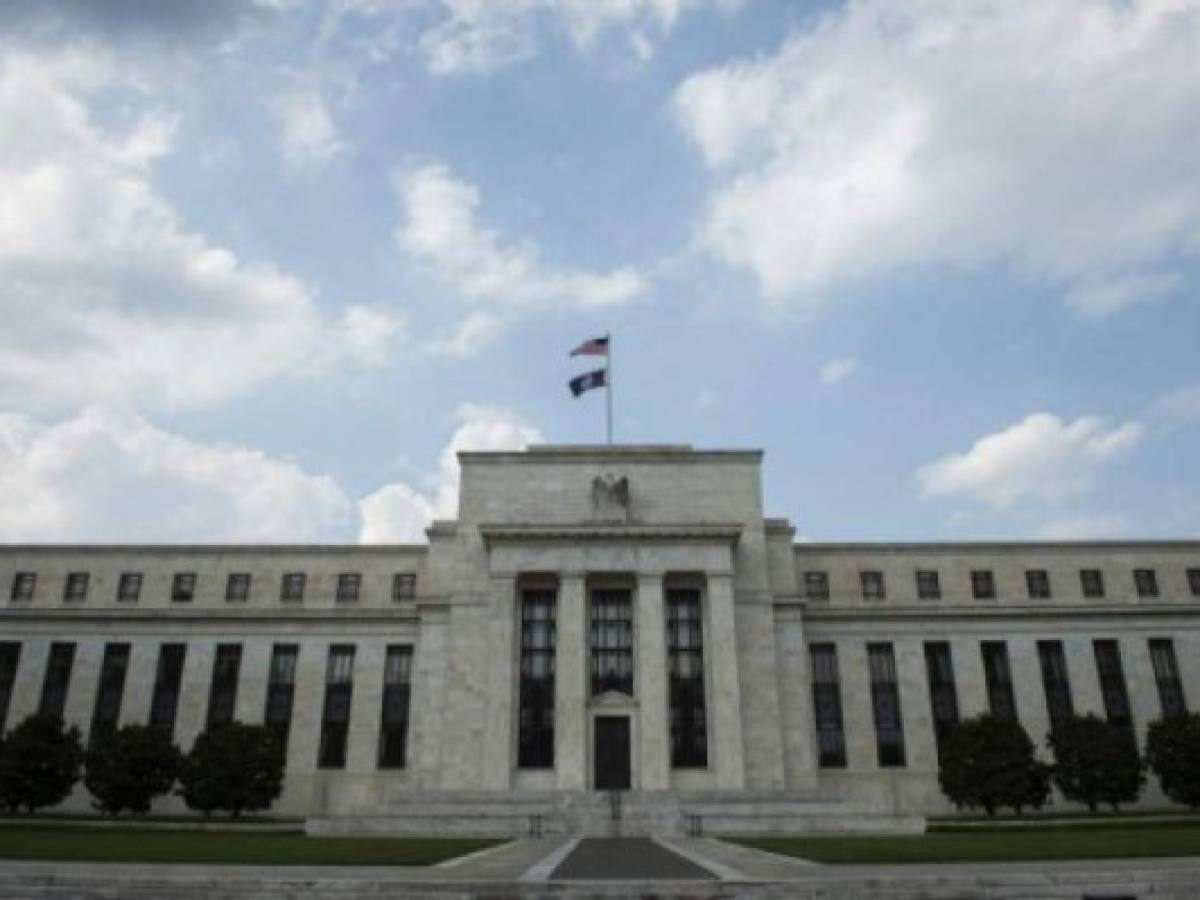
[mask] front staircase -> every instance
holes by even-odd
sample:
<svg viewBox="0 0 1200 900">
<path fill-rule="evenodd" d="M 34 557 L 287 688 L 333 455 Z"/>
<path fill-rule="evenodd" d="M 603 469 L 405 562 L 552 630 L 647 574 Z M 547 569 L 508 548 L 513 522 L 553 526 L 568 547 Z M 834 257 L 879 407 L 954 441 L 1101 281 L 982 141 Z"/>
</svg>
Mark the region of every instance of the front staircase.
<svg viewBox="0 0 1200 900">
<path fill-rule="evenodd" d="M 342 834 L 528 836 L 610 836 L 735 834 L 740 835 L 864 833 L 887 834 L 922 833 L 926 824 L 923 817 L 886 812 L 813 793 L 772 791 L 705 792 L 609 792 L 423 792 L 403 795 L 403 806 L 334 816 L 309 817 L 305 831 L 316 836 Z"/>
</svg>

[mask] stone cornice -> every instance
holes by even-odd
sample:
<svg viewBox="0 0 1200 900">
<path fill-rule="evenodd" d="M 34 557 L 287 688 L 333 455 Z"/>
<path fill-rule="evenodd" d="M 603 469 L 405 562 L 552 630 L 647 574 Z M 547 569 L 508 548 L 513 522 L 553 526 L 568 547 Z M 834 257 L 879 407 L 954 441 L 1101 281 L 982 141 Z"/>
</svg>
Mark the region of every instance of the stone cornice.
<svg viewBox="0 0 1200 900">
<path fill-rule="evenodd" d="M 1200 606 L 1181 604 L 1165 604 L 1141 605 L 1132 603 L 1052 605 L 1009 605 L 979 606 L 963 604 L 924 604 L 862 607 L 817 605 L 813 603 L 776 602 L 776 608 L 781 611 L 802 610 L 803 620 L 818 623 L 853 622 L 955 621 L 1004 620 L 1016 619 L 1030 621 L 1103 618 L 1200 618 Z"/>
<path fill-rule="evenodd" d="M 105 624 L 140 622 L 194 624 L 235 623 L 242 625 L 249 623 L 273 624 L 291 622 L 351 622 L 355 624 L 378 622 L 385 623 L 418 622 L 422 615 L 412 605 L 398 608 L 382 608 L 360 607 L 340 609 L 323 608 L 305 609 L 201 609 L 181 610 L 145 608 L 139 609 L 108 608 L 78 609 L 0 609 L 0 623 L 52 623 L 58 627 L 63 622 Z"/>
<path fill-rule="evenodd" d="M 535 465 L 549 462 L 583 464 L 587 465 L 624 463 L 686 465 L 724 461 L 760 463 L 763 455 L 762 449 L 695 449 L 688 445 L 602 445 L 533 445 L 523 452 L 460 451 L 458 457 L 460 461 L 476 464 L 518 464 Z"/>
<path fill-rule="evenodd" d="M 1200 541 L 1177 539 L 1132 539 L 1120 540 L 1042 541 L 1034 540 L 984 541 L 876 542 L 803 542 L 794 544 L 793 549 L 797 554 L 832 552 L 929 553 L 955 552 L 974 553 L 1022 554 L 1042 550 L 1068 550 L 1075 551 L 1092 549 L 1110 551 L 1126 549 L 1142 552 L 1150 550 L 1188 550 L 1200 552 Z"/>
<path fill-rule="evenodd" d="M 60 543 L 30 544 L 0 543 L 0 553 L 66 553 L 83 552 L 100 555 L 136 554 L 141 555 L 175 555 L 182 554 L 215 555 L 225 554 L 246 555 L 316 554 L 321 555 L 347 554 L 379 556 L 399 553 L 425 555 L 429 549 L 427 544 L 257 544 L 200 543 L 192 544 L 119 544 L 94 543 L 64 544 Z"/>
<path fill-rule="evenodd" d="M 666 542 L 721 543 L 736 544 L 743 531 L 743 525 L 730 523 L 686 524 L 630 524 L 608 523 L 532 524 L 482 524 L 478 528 L 488 546 L 506 542 L 570 542 L 593 541 L 616 542 Z"/>
</svg>

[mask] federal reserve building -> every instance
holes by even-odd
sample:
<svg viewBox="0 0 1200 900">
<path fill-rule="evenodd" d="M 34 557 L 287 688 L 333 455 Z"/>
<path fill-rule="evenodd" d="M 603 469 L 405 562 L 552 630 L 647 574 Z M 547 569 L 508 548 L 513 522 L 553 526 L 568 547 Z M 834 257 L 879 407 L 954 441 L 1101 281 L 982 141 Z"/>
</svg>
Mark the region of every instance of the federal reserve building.
<svg viewBox="0 0 1200 900">
<path fill-rule="evenodd" d="M 230 720 L 269 724 L 286 740 L 286 779 L 272 815 L 303 818 L 316 833 L 655 834 L 921 830 L 926 816 L 952 810 L 937 784 L 939 744 L 955 721 L 985 711 L 1018 719 L 1046 756 L 1045 737 L 1055 720 L 1086 711 L 1130 725 L 1142 738 L 1150 721 L 1200 703 L 1200 542 L 798 543 L 793 522 L 766 516 L 760 450 L 695 449 L 686 445 L 539 445 L 522 452 L 464 452 L 457 519 L 433 522 L 420 545 L 7 545 L 1 546 L 0 719 L 5 729 L 36 710 L 59 714 L 89 738 L 128 723 L 151 723 L 169 731 L 184 750 L 207 725 Z M 1167 805 L 1153 778 L 1140 802 L 1145 809 Z M 62 809 L 91 809 L 80 786 Z M 1076 809 L 1056 795 L 1053 809 Z"/>
</svg>

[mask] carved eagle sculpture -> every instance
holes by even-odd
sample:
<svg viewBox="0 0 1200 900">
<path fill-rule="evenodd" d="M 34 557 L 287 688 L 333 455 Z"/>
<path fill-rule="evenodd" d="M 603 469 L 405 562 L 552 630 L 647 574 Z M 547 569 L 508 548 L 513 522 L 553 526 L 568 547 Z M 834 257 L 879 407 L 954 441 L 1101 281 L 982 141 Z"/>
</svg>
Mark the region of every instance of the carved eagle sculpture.
<svg viewBox="0 0 1200 900">
<path fill-rule="evenodd" d="M 615 507 L 627 514 L 629 503 L 629 479 L 623 475 L 619 477 L 612 473 L 604 473 L 595 477 L 592 484 L 592 500 L 594 512 L 600 513 L 608 509 Z"/>
</svg>

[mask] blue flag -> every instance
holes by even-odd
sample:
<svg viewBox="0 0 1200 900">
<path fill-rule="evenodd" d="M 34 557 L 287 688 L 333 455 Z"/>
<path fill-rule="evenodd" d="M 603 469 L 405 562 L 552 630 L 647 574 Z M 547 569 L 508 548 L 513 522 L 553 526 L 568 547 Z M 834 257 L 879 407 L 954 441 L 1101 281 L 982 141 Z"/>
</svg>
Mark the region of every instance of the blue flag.
<svg viewBox="0 0 1200 900">
<path fill-rule="evenodd" d="M 593 371 L 582 374 L 574 378 L 569 381 L 569 387 L 573 395 L 577 397 L 586 391 L 595 388 L 604 387 L 606 384 L 606 373 L 605 369 L 598 369 Z"/>
</svg>

